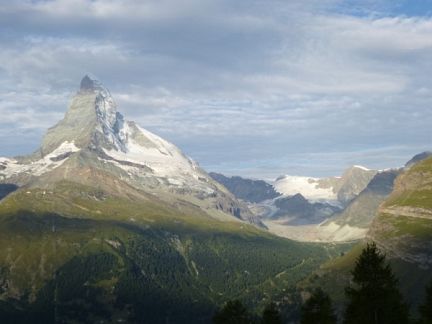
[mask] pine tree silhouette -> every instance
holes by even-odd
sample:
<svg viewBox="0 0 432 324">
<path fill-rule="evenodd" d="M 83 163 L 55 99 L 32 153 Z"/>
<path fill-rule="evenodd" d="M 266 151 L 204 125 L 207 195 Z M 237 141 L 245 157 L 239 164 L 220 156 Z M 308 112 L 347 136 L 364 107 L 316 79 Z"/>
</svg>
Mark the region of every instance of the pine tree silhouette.
<svg viewBox="0 0 432 324">
<path fill-rule="evenodd" d="M 425 301 L 421 304 L 419 308 L 419 312 L 421 316 L 420 321 L 421 324 L 431 324 L 432 322 L 432 282 L 430 282 L 428 286 L 426 288 L 426 292 Z"/>
<path fill-rule="evenodd" d="M 336 324 L 337 320 L 332 307 L 332 303 L 330 298 L 322 289 L 318 288 L 312 293 L 310 298 L 306 301 L 301 310 L 301 324 Z"/>
<path fill-rule="evenodd" d="M 248 324 L 252 323 L 251 318 L 247 310 L 242 303 L 238 300 L 232 300 L 234 301 L 229 301 L 225 304 L 223 308 L 217 311 L 213 317 L 213 324 Z"/>
<path fill-rule="evenodd" d="M 272 302 L 266 306 L 263 312 L 261 323 L 264 324 L 282 324 L 282 321 L 281 316 L 274 302 Z"/>
<path fill-rule="evenodd" d="M 408 323 L 408 306 L 404 303 L 397 286 L 398 282 L 391 269 L 390 265 L 386 263 L 385 255 L 380 253 L 375 243 L 368 243 L 366 247 L 358 258 L 356 262 L 355 268 L 352 272 L 353 278 L 351 287 L 347 287 L 345 291 L 348 300 L 348 304 L 345 313 L 344 323 L 349 324 L 401 324 Z"/>
</svg>

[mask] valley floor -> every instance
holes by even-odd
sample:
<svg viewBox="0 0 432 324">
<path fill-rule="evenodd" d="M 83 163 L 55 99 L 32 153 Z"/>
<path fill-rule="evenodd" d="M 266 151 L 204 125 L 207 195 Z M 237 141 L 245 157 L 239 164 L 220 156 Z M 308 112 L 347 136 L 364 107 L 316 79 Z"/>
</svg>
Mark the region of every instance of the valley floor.
<svg viewBox="0 0 432 324">
<path fill-rule="evenodd" d="M 340 243 L 345 242 L 351 242 L 363 239 L 366 235 L 368 229 L 346 225 L 340 225 L 333 222 L 331 217 L 320 223 L 299 224 L 287 224 L 287 219 L 272 219 L 272 217 L 278 210 L 272 200 L 267 200 L 261 203 L 249 204 L 248 207 L 253 213 L 260 218 L 264 225 L 268 228 L 269 232 L 281 237 L 302 242 L 319 242 L 332 243 L 336 242 Z"/>
<path fill-rule="evenodd" d="M 285 225 L 278 221 L 266 220 L 262 222 L 268 227 L 270 232 L 281 237 L 304 242 L 347 242 L 359 240 L 364 238 L 368 230 L 362 228 L 352 227 L 348 225 L 341 226 L 332 222 L 328 224 L 289 225 Z"/>
</svg>

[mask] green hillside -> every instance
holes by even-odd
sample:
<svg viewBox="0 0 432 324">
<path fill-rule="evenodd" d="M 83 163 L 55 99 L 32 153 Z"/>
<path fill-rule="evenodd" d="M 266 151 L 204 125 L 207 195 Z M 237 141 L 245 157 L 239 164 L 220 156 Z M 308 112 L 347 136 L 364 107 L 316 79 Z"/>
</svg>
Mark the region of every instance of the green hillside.
<svg viewBox="0 0 432 324">
<path fill-rule="evenodd" d="M 285 298 L 290 288 L 330 258 L 339 254 L 346 246 L 327 246 L 298 243 L 276 237 L 245 223 L 218 221 L 199 211 L 180 212 L 175 208 L 152 201 L 135 201 L 110 195 L 100 190 L 63 181 L 52 191 L 37 189 L 21 189 L 5 198 L 0 204 L 0 312 L 5 323 L 14 318 L 20 322 L 61 323 L 66 322 L 93 323 L 98 321 L 113 322 L 119 321 L 153 323 L 165 323 L 208 322 L 216 306 L 230 299 L 238 298 L 258 310 L 272 298 Z"/>
</svg>

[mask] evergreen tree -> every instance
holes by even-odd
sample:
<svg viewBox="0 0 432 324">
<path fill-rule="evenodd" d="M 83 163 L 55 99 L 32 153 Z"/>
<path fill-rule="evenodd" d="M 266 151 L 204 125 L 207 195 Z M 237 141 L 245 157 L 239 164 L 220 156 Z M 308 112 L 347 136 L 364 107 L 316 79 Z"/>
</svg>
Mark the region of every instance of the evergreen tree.
<svg viewBox="0 0 432 324">
<path fill-rule="evenodd" d="M 282 321 L 281 316 L 277 308 L 275 303 L 272 302 L 266 306 L 263 312 L 261 324 L 282 324 Z"/>
<path fill-rule="evenodd" d="M 404 303 L 397 286 L 398 282 L 391 269 L 390 265 L 386 263 L 385 256 L 379 252 L 375 243 L 368 244 L 358 258 L 354 270 L 352 271 L 354 287 L 347 287 L 345 291 L 348 300 L 348 304 L 345 313 L 344 323 L 351 324 L 363 323 L 374 324 L 401 324 L 408 323 L 408 306 Z"/>
<path fill-rule="evenodd" d="M 248 324 L 252 323 L 251 318 L 247 310 L 239 300 L 232 300 L 234 301 L 229 301 L 225 304 L 223 308 L 217 311 L 213 317 L 213 324 Z"/>
<path fill-rule="evenodd" d="M 424 303 L 419 307 L 419 312 L 421 316 L 420 323 L 423 324 L 428 324 L 432 323 L 432 281 L 426 288 L 426 295 Z"/>
<path fill-rule="evenodd" d="M 318 288 L 312 293 L 310 298 L 306 301 L 302 307 L 301 312 L 301 324 L 336 324 L 337 320 L 332 307 L 332 303 L 330 298 L 322 289 Z"/>
</svg>

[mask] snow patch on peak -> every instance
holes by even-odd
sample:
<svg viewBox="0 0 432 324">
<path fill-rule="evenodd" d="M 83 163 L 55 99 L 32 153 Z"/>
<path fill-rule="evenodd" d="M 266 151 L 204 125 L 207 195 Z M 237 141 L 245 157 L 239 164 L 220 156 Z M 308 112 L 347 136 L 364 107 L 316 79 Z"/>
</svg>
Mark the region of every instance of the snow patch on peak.
<svg viewBox="0 0 432 324">
<path fill-rule="evenodd" d="M 75 145 L 74 141 L 68 142 L 70 141 L 65 141 L 57 148 L 52 152 L 44 157 L 47 158 L 52 158 L 58 156 L 62 154 L 69 153 L 73 153 L 79 151 L 80 149 Z"/>
<path fill-rule="evenodd" d="M 360 169 L 366 171 L 371 171 L 371 169 L 369 169 L 363 166 L 359 165 L 353 165 L 353 169 L 354 168 Z"/>
<path fill-rule="evenodd" d="M 131 122 L 124 121 L 121 126 L 118 133 L 120 136 L 124 145 L 124 150 L 112 149 L 103 149 L 104 153 L 115 160 L 127 162 L 136 165 L 144 166 L 150 168 L 156 177 L 174 178 L 186 175 L 195 175 L 194 178 L 198 179 L 197 173 L 199 173 L 197 165 L 192 160 L 187 157 L 173 144 L 146 130 Z M 127 170 L 130 171 L 130 166 Z"/>
<path fill-rule="evenodd" d="M 50 153 L 46 155 L 39 160 L 28 163 L 23 164 L 18 161 L 14 159 L 2 158 L 0 160 L 1 165 L 4 166 L 4 170 L 0 170 L 0 179 L 7 179 L 20 174 L 25 174 L 30 175 L 39 176 L 60 166 L 68 159 L 70 155 L 81 150 L 77 147 L 76 147 L 73 141 L 71 142 L 65 141 L 58 147 Z"/>
</svg>

